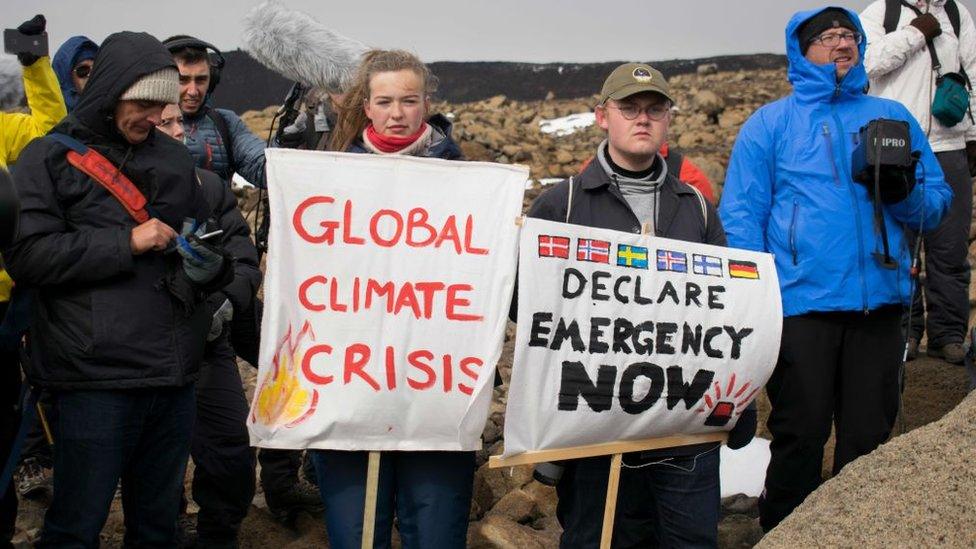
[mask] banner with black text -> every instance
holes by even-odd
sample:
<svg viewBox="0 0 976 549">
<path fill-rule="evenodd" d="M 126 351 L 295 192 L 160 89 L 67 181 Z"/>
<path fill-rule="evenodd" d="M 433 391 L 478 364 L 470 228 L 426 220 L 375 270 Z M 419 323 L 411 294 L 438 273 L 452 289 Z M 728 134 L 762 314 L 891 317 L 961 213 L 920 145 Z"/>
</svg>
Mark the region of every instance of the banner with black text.
<svg viewBox="0 0 976 549">
<path fill-rule="evenodd" d="M 518 318 L 514 364 L 506 411 L 504 457 L 526 452 L 732 429 L 740 414 L 767 381 L 777 360 L 782 326 L 782 306 L 772 255 L 534 219 L 525 219 L 520 238 Z"/>
</svg>

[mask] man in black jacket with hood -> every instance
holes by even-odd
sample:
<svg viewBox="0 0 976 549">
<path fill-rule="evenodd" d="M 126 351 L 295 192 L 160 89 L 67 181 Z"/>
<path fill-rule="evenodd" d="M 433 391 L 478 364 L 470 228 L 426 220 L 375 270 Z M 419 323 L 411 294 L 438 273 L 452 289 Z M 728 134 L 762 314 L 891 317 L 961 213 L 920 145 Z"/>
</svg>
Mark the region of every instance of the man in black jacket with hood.
<svg viewBox="0 0 976 549">
<path fill-rule="evenodd" d="M 14 178 L 22 204 L 19 237 L 3 254 L 16 283 L 36 290 L 31 319 L 30 363 L 26 365 L 29 382 L 53 393 L 60 417 L 55 425 L 54 494 L 38 547 L 96 547 L 117 485 L 121 478 L 127 546 L 174 546 L 178 507 L 194 418 L 194 385 L 212 316 L 203 302 L 233 276 L 232 263 L 225 254 L 194 235 L 202 235 L 210 212 L 195 180 L 193 162 L 183 145 L 155 132 L 163 106 L 178 98 L 178 72 L 167 50 L 149 34 L 125 32 L 108 36 L 95 61 L 91 77 L 74 111 L 45 136 L 23 150 Z M 144 198 L 149 219 L 140 223 L 132 205 L 109 193 L 110 180 L 128 179 Z M 69 150 L 81 155 L 85 147 L 104 157 L 109 167 L 97 180 L 69 161 Z"/>
</svg>

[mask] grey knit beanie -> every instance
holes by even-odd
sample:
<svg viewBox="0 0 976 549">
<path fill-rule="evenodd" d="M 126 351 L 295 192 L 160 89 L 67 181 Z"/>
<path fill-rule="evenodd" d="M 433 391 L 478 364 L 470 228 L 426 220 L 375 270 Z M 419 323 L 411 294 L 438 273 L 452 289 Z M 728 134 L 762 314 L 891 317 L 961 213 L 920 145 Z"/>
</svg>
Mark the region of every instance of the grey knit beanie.
<svg viewBox="0 0 976 549">
<path fill-rule="evenodd" d="M 168 104 L 179 102 L 179 71 L 174 67 L 166 67 L 142 77 L 130 86 L 118 99 L 123 100 L 139 100 L 150 101 Z"/>
</svg>

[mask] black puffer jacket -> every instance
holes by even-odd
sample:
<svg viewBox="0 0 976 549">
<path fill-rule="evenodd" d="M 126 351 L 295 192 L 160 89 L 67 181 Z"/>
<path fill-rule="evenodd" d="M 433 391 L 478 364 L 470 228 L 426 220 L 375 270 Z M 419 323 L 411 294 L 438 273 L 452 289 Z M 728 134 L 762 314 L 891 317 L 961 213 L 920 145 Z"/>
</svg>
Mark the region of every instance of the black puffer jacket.
<svg viewBox="0 0 976 549">
<path fill-rule="evenodd" d="M 177 386 L 191 382 L 199 367 L 211 318 L 207 306 L 183 308 L 161 282 L 168 277 L 184 277 L 178 253 L 149 252 L 134 257 L 130 248 L 130 233 L 137 223 L 106 189 L 66 162 L 66 148 L 48 136 L 32 142 L 23 152 L 13 177 L 22 203 L 19 238 L 3 255 L 17 284 L 38 289 L 31 320 L 31 363 L 26 370 L 32 383 L 54 389 L 108 389 Z M 153 130 L 144 142 L 131 146 L 117 130 L 113 119 L 117 98 L 138 78 L 174 64 L 170 53 L 153 37 L 144 33 L 123 32 L 110 36 L 102 46 L 91 77 L 74 111 L 51 131 L 69 135 L 103 154 L 143 192 L 156 216 L 179 232 L 185 217 L 204 222 L 210 214 L 195 177 L 193 161 L 184 145 Z M 208 288 L 196 288 L 195 303 L 203 304 Z"/>
</svg>

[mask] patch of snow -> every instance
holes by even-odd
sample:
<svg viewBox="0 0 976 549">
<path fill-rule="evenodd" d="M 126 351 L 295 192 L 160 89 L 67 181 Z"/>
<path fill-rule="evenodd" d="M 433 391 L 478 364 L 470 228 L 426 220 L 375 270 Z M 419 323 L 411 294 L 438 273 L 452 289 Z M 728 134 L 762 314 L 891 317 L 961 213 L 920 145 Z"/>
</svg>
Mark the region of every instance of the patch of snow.
<svg viewBox="0 0 976 549">
<path fill-rule="evenodd" d="M 525 185 L 525 189 L 531 189 L 537 182 L 540 187 L 545 187 L 550 186 L 563 180 L 565 178 L 543 178 L 538 180 L 528 179 L 527 180 Z"/>
<path fill-rule="evenodd" d="M 255 186 L 241 176 L 239 174 L 235 173 L 232 178 L 231 184 L 233 188 L 254 188 Z"/>
<path fill-rule="evenodd" d="M 748 445 L 738 450 L 731 450 L 726 445 L 721 446 L 720 463 L 721 494 L 723 498 L 742 493 L 751 497 L 758 497 L 763 490 L 766 470 L 770 460 L 769 440 L 755 437 Z"/>
<path fill-rule="evenodd" d="M 539 121 L 540 131 L 546 134 L 552 134 L 558 137 L 567 136 L 593 125 L 595 122 L 595 114 L 591 112 L 578 113 L 559 118 Z"/>
</svg>

